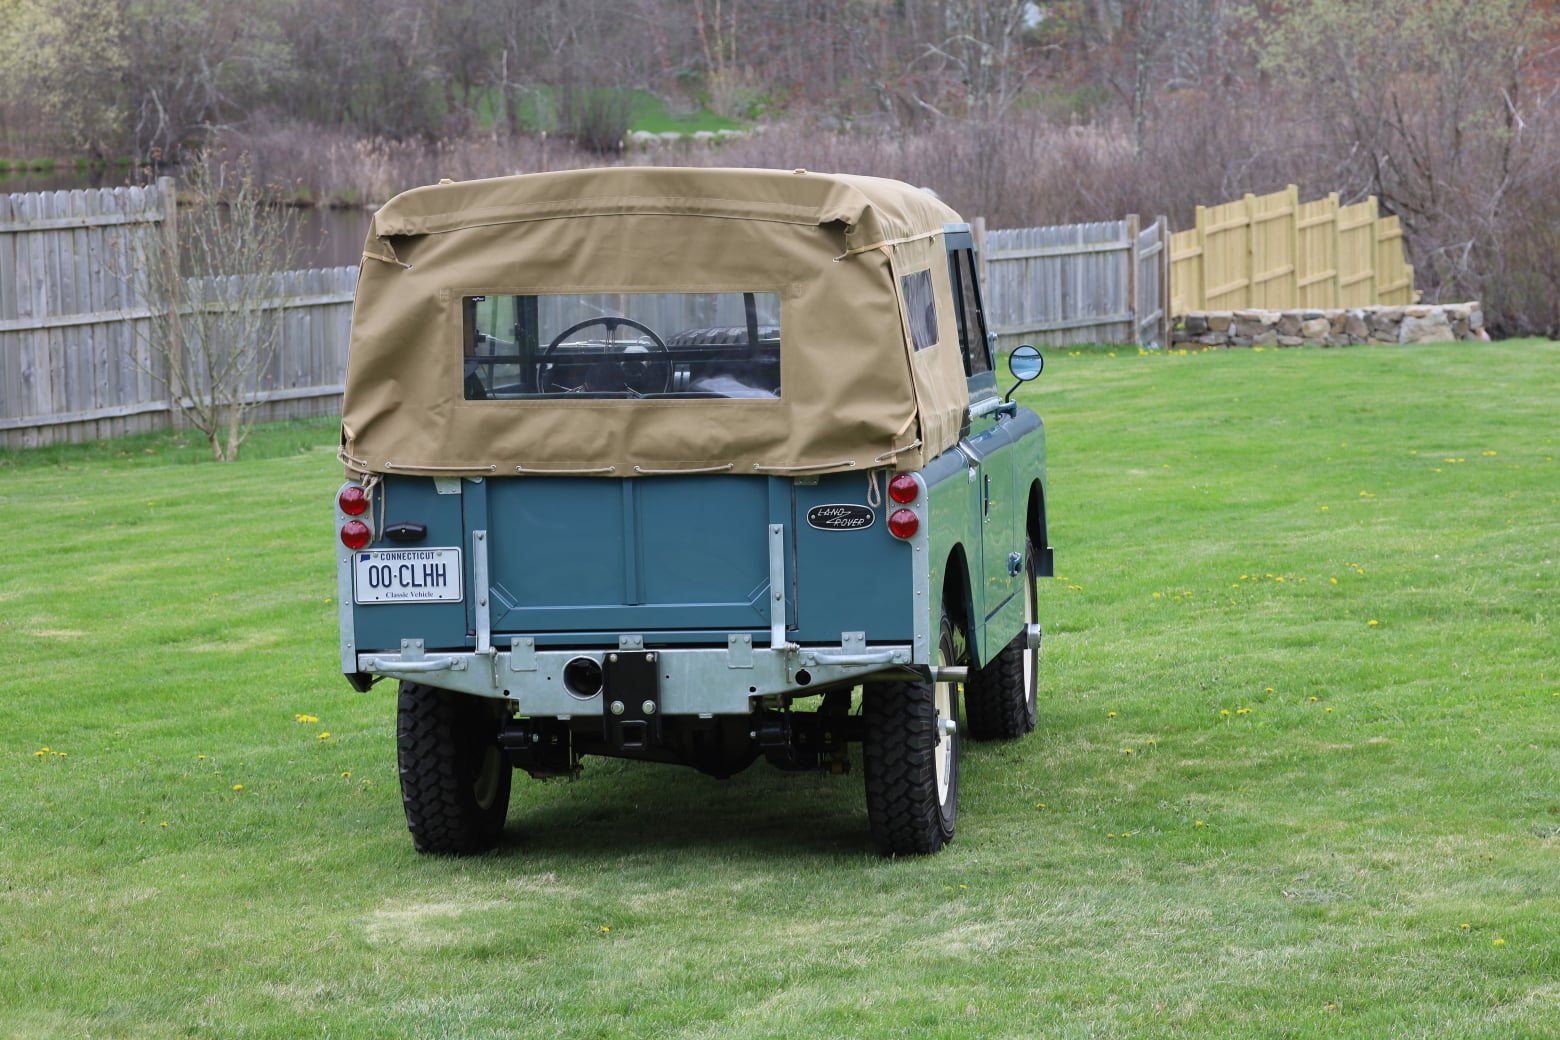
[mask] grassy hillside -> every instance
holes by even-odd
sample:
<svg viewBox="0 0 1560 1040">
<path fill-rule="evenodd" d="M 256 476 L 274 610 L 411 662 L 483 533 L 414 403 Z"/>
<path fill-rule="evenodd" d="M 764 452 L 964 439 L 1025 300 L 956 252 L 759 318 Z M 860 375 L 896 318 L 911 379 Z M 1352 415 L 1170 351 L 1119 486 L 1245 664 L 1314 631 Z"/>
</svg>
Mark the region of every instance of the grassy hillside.
<svg viewBox="0 0 1560 1040">
<path fill-rule="evenodd" d="M 1024 398 L 1048 419 L 1050 516 L 1060 575 L 1040 590 L 1045 640 L 1041 731 L 1016 744 L 967 746 L 959 837 L 937 858 L 883 862 L 870 853 L 859 772 L 845 778 L 782 775 L 759 765 L 727 783 L 663 767 L 591 762 L 577 783 L 518 781 L 505 846 L 475 861 L 419 858 L 405 833 L 395 780 L 391 690 L 352 693 L 337 673 L 330 502 L 340 478 L 328 425 L 267 429 L 245 462 L 218 468 L 166 438 L 0 459 L 0 507 L 10 538 L 0 582 L 0 630 L 10 651 L 0 717 L 0 1035 L 20 1037 L 1030 1037 L 1555 1036 L 1560 987 L 1560 649 L 1554 618 L 1560 530 L 1560 346 L 1529 343 L 1134 356 L 1058 352 Z"/>
</svg>

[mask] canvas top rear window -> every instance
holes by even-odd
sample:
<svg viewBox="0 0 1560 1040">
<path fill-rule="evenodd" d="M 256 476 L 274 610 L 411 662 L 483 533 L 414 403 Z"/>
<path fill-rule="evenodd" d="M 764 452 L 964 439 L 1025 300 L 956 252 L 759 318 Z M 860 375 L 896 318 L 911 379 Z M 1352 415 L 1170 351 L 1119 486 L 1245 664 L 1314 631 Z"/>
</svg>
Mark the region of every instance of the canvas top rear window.
<svg viewBox="0 0 1560 1040">
<path fill-rule="evenodd" d="M 774 399 L 780 397 L 780 296 L 775 292 L 489 294 L 464 296 L 464 395 L 467 400 L 532 400 L 577 397 L 598 400 L 660 398 L 733 398 Z"/>
</svg>

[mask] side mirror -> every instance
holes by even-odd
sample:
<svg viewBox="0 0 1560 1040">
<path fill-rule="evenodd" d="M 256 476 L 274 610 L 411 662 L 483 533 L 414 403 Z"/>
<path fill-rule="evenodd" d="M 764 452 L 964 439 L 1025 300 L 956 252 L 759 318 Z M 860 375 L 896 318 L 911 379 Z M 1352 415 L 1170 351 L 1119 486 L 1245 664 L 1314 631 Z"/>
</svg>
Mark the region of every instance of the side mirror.
<svg viewBox="0 0 1560 1040">
<path fill-rule="evenodd" d="M 1009 367 L 1011 375 L 1018 381 L 1007 393 L 1004 399 L 1009 399 L 1022 383 L 1036 379 L 1043 372 L 1044 360 L 1038 349 L 1031 345 L 1025 344 L 1016 348 L 1009 357 Z"/>
</svg>

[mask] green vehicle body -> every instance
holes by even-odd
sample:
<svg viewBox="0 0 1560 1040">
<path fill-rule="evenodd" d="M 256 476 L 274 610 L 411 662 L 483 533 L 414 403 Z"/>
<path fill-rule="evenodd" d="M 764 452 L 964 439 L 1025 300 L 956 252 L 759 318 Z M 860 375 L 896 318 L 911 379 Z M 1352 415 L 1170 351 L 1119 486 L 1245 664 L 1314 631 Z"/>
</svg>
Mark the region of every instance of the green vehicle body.
<svg viewBox="0 0 1560 1040">
<path fill-rule="evenodd" d="M 910 472 L 674 473 L 635 476 L 374 474 L 344 483 L 335 508 L 338 529 L 370 520 L 368 542 L 338 549 L 342 672 L 361 691 L 386 677 L 400 681 L 398 745 L 409 827 L 420 850 L 444 853 L 483 851 L 502 839 L 513 770 L 540 778 L 576 776 L 589 755 L 683 764 L 723 778 L 762 758 L 784 769 L 851 770 L 850 743 L 861 743 L 872 835 L 883 854 L 933 853 L 952 838 L 957 806 L 958 740 L 1019 737 L 1036 724 L 1039 579 L 1054 573 L 1047 527 L 1044 430 L 1039 416 L 1002 393 L 983 316 L 973 236 L 965 224 L 941 230 L 956 300 L 969 404 L 957 444 Z M 1039 374 L 1039 352 L 1020 347 L 1011 369 L 1022 380 Z"/>
</svg>

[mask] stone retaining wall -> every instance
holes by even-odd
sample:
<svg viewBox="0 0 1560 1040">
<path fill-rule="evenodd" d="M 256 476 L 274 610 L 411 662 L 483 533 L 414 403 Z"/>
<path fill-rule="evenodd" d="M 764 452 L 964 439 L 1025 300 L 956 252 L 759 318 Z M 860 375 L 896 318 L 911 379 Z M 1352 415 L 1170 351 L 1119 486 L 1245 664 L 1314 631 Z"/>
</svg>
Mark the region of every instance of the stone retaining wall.
<svg viewBox="0 0 1560 1040">
<path fill-rule="evenodd" d="M 1194 312 L 1177 319 L 1171 334 L 1171 346 L 1180 348 L 1314 345 L 1325 347 L 1385 343 L 1397 344 L 1487 340 L 1480 302 L 1438 305 L 1380 306 L 1333 310 L 1254 310 Z"/>
</svg>

